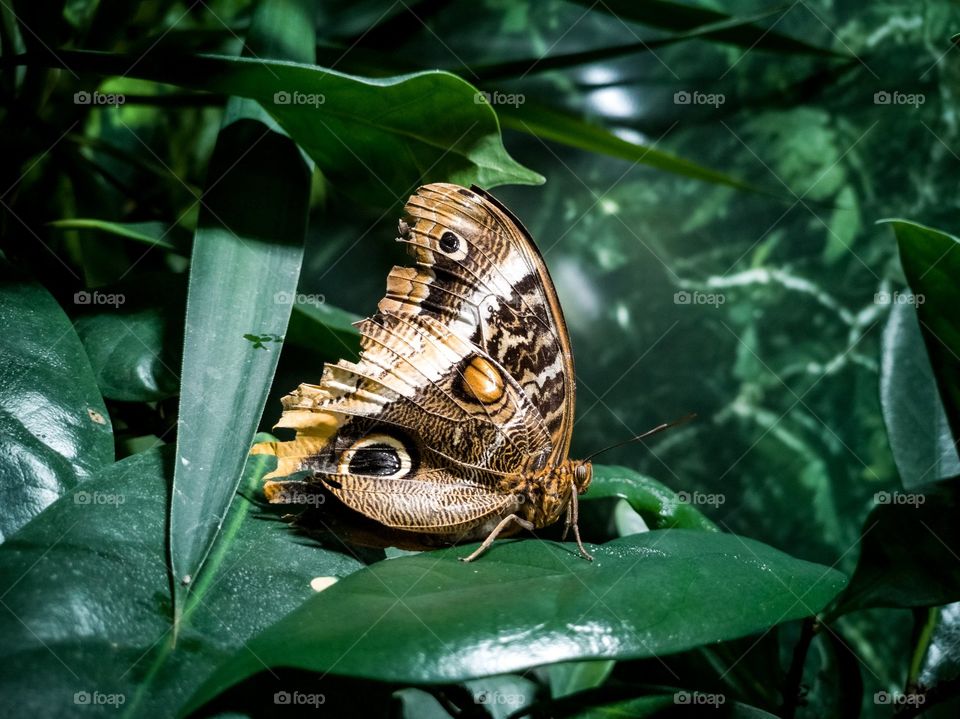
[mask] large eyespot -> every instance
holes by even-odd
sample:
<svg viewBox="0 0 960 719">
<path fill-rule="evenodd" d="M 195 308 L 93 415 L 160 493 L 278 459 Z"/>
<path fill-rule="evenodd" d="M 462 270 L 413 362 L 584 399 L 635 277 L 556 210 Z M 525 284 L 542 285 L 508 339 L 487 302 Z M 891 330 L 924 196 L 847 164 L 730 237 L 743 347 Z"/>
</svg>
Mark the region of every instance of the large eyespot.
<svg viewBox="0 0 960 719">
<path fill-rule="evenodd" d="M 338 473 L 389 478 L 402 478 L 412 471 L 412 461 L 409 452 L 401 441 L 387 434 L 378 433 L 366 436 L 358 440 L 342 453 L 338 466 Z"/>
<path fill-rule="evenodd" d="M 469 399 L 474 400 L 482 404 L 487 405 L 497 402 L 504 395 L 505 389 L 504 379 L 500 373 L 489 361 L 478 355 L 474 355 L 463 367 L 460 373 L 459 390 Z"/>
</svg>

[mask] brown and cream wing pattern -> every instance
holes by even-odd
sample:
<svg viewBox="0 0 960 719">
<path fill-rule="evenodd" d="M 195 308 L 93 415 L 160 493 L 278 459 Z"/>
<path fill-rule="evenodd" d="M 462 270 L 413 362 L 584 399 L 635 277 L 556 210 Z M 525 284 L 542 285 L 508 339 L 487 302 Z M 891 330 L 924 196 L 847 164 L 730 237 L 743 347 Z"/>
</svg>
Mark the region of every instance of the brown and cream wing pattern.
<svg viewBox="0 0 960 719">
<path fill-rule="evenodd" d="M 294 441 L 259 444 L 253 451 L 278 456 L 278 467 L 267 479 L 280 478 L 304 472 L 352 509 L 394 529 L 469 537 L 471 528 L 485 529 L 490 518 L 515 511 L 519 500 L 510 491 L 512 478 L 551 444 L 542 419 L 517 382 L 499 368 L 490 356 L 451 332 L 433 316 L 380 314 L 359 323 L 362 349 L 358 363 L 343 361 L 325 367 L 319 386 L 305 384 L 283 399 L 284 411 L 278 426 L 297 430 Z M 302 482 L 269 481 L 264 489 L 272 502 L 289 503 Z M 493 382 L 483 371 L 493 370 Z"/>
<path fill-rule="evenodd" d="M 519 222 L 486 192 L 444 184 L 422 186 L 406 205 L 399 241 L 408 244 L 417 266 L 392 269 L 386 293 L 375 315 L 360 322 L 361 352 L 357 363 L 342 360 L 325 368 L 319 384 L 305 384 L 283 399 L 284 411 L 278 426 L 297 430 L 294 441 L 259 444 L 253 451 L 277 455 L 278 467 L 266 477 L 270 481 L 303 472 L 352 509 L 389 527 L 462 539 L 486 534 L 493 523 L 518 510 L 517 484 L 522 474 L 566 458 L 573 401 L 572 367 L 567 337 L 553 288 L 541 258 Z M 300 482 L 268 481 L 264 489 L 272 502 L 286 503 Z"/>
<path fill-rule="evenodd" d="M 574 370 L 568 335 L 553 284 L 539 252 L 522 224 L 499 202 L 483 190 L 439 183 L 421 187 L 405 206 L 399 241 L 406 243 L 417 264 L 413 267 L 394 267 L 388 278 L 387 296 L 378 304 L 381 313 L 405 315 L 424 314 L 438 318 L 453 332 L 486 352 L 517 381 L 542 417 L 552 440 L 549 454 L 540 458 L 540 466 L 565 460 L 569 449 L 574 403 Z"/>
</svg>

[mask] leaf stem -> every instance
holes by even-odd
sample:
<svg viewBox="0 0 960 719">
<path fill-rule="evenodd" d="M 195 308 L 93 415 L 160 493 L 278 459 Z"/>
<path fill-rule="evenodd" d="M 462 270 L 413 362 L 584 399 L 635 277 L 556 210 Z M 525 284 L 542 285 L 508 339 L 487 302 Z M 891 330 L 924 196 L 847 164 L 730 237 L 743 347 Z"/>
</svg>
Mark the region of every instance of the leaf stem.
<svg viewBox="0 0 960 719">
<path fill-rule="evenodd" d="M 816 617 L 807 617 L 801 625 L 801 633 L 798 641 L 794 648 L 793 657 L 784 684 L 782 718 L 787 719 L 793 719 L 800 703 L 801 693 L 801 687 L 806 659 L 813 638 L 820 630 L 820 620 Z"/>
<path fill-rule="evenodd" d="M 918 686 L 919 676 L 923 665 L 923 661 L 928 649 L 939 618 L 939 607 L 932 607 L 925 610 L 916 610 L 915 615 L 915 630 L 916 641 L 912 655 L 905 689 L 905 693 L 912 693 Z"/>
</svg>

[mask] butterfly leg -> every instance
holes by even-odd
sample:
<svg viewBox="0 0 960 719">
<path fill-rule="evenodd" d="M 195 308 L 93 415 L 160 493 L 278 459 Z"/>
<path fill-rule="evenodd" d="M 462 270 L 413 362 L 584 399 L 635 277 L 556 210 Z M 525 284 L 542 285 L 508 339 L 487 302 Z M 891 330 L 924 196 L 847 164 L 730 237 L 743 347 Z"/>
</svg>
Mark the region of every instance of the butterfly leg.
<svg viewBox="0 0 960 719">
<path fill-rule="evenodd" d="M 575 488 L 572 493 L 571 500 L 567 507 L 564 531 L 562 537 L 562 541 L 566 539 L 567 532 L 571 528 L 573 529 L 575 541 L 576 541 L 580 555 L 588 561 L 592 561 L 593 557 L 588 553 L 583 545 L 580 535 L 578 525 L 578 495 Z"/>
<path fill-rule="evenodd" d="M 512 522 L 516 523 L 526 530 L 531 532 L 534 528 L 534 525 L 515 514 L 510 514 L 501 520 L 477 549 L 466 557 L 460 557 L 461 561 L 468 562 L 472 561 L 478 557 L 487 550 L 500 533 Z"/>
</svg>

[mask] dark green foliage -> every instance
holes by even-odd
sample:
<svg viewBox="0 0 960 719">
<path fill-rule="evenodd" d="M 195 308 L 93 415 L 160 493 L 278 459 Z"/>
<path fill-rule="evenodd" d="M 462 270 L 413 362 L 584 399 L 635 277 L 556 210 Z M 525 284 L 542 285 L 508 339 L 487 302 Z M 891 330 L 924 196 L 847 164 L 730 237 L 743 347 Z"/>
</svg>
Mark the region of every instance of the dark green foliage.
<svg viewBox="0 0 960 719">
<path fill-rule="evenodd" d="M 3 708 L 12 716 L 173 716 L 187 714 L 433 717 L 725 715 L 739 717 L 953 716 L 960 701 L 960 539 L 956 522 L 960 476 L 960 219 L 956 187 L 960 148 L 956 3 L 823 1 L 773 7 L 740 1 L 489 0 L 391 3 L 299 0 L 27 3 L 0 6 L 0 622 Z M 270 462 L 246 454 L 256 432 L 271 429 L 287 391 L 320 378 L 323 361 L 357 357 L 356 319 L 373 312 L 390 266 L 406 259 L 393 240 L 400 205 L 418 185 L 436 180 L 489 188 L 523 220 L 546 257 L 570 326 L 579 386 L 573 457 L 581 457 L 693 412 L 696 420 L 604 455 L 581 505 L 581 527 L 597 561 L 584 563 L 554 528 L 499 543 L 476 564 L 461 564 L 470 546 L 420 553 L 352 547 L 330 532 L 306 533 L 265 502 L 259 487 Z"/>
</svg>

